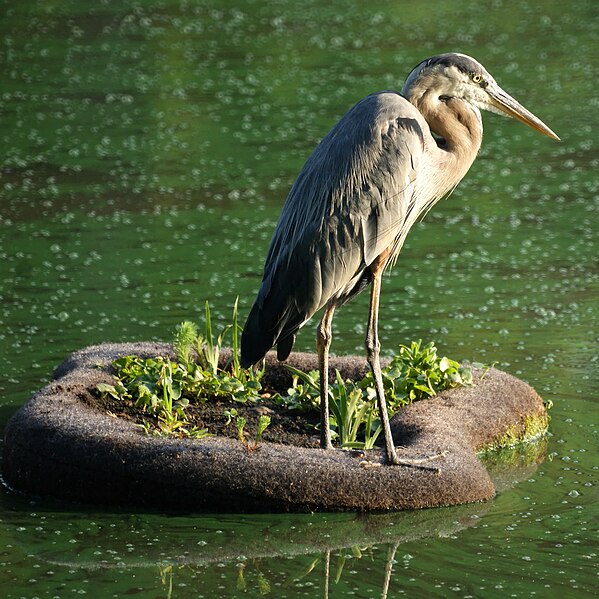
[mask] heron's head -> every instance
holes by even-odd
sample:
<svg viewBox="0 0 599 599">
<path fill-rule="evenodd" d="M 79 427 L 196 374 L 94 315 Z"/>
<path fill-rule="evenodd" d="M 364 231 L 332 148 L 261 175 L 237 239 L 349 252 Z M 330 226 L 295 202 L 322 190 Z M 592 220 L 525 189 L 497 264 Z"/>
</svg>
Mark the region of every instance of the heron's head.
<svg viewBox="0 0 599 599">
<path fill-rule="evenodd" d="M 451 98 L 461 99 L 471 105 L 475 111 L 486 110 L 515 118 L 550 138 L 559 140 L 558 136 L 539 119 L 501 88 L 490 74 L 478 61 L 464 54 L 448 53 L 432 57 L 418 64 L 409 75 L 402 89 L 402 95 L 411 100 L 430 94 L 441 101 Z"/>
</svg>

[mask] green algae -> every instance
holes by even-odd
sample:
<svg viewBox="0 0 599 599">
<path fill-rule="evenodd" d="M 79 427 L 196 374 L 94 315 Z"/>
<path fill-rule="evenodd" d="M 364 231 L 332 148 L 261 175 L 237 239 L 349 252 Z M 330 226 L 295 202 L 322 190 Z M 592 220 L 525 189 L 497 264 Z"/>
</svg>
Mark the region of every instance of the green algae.
<svg viewBox="0 0 599 599">
<path fill-rule="evenodd" d="M 549 422 L 549 417 L 546 411 L 541 412 L 543 413 L 524 416 L 521 421 L 508 427 L 505 431 L 478 449 L 477 454 L 482 457 L 499 452 L 503 450 L 516 449 L 541 439 L 547 435 Z"/>
</svg>

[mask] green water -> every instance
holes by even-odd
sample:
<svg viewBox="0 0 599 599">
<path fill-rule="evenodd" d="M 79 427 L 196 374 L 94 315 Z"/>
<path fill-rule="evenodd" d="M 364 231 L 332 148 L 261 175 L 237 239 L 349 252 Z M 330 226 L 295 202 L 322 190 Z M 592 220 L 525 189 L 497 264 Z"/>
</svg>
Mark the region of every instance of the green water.
<svg viewBox="0 0 599 599">
<path fill-rule="evenodd" d="M 457 190 L 414 228 L 395 269 L 384 279 L 380 337 L 385 352 L 411 339 L 433 340 L 450 357 L 491 362 L 531 383 L 554 407 L 544 460 L 496 470 L 501 492 L 491 503 L 415 513 L 366 516 L 339 514 L 235 516 L 117 512 L 0 492 L 0 586 L 3 597 L 243 597 L 381 597 L 387 588 L 389 597 L 590 597 L 599 586 L 599 406 L 597 221 L 599 160 L 595 140 L 599 127 L 596 81 L 599 64 L 599 9 L 595 1 L 493 2 L 228 2 L 42 2 L 0 2 L 0 401 L 2 425 L 70 352 L 94 342 L 166 339 L 179 320 L 197 317 L 206 298 L 222 324 L 237 296 L 245 314 L 258 287 L 266 249 L 287 190 L 316 142 L 353 102 L 372 91 L 400 87 L 409 69 L 426 56 L 453 49 L 479 57 L 500 83 L 553 128 L 564 140 L 556 144 L 518 123 L 485 114 L 485 137 L 479 158 Z M 345 306 L 335 318 L 335 353 L 362 352 L 368 294 Z M 298 349 L 313 349 L 313 327 L 307 326 L 298 338 Z"/>
</svg>

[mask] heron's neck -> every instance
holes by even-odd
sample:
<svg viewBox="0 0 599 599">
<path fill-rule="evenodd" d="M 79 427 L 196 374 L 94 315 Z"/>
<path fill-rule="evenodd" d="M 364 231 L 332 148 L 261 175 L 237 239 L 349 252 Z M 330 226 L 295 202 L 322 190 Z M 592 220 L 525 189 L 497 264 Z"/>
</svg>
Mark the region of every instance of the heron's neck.
<svg viewBox="0 0 599 599">
<path fill-rule="evenodd" d="M 455 98 L 448 98 L 445 102 L 431 94 L 426 93 L 421 96 L 409 99 L 418 109 L 428 124 L 432 132 L 442 139 L 437 144 L 442 154 L 440 159 L 444 162 L 445 169 L 449 178 L 448 184 L 453 188 L 467 172 L 472 164 L 480 148 L 482 140 L 482 126 L 480 114 L 463 100 Z"/>
</svg>

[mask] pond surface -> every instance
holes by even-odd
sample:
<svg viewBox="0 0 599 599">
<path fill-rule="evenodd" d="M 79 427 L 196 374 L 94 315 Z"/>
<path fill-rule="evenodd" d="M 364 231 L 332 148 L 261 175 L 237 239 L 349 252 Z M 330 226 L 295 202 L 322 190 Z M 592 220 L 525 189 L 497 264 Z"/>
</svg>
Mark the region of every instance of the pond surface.
<svg viewBox="0 0 599 599">
<path fill-rule="evenodd" d="M 163 597 L 384 597 L 589 597 L 599 587 L 599 406 L 597 217 L 599 108 L 595 87 L 599 65 L 599 5 L 593 0 L 531 2 L 434 2 L 262 2 L 36 2 L 0 3 L 0 136 L 2 148 L 0 188 L 0 402 L 2 423 L 42 385 L 68 353 L 89 344 L 107 341 L 167 340 L 181 319 L 197 319 L 207 298 L 219 325 L 225 324 L 237 295 L 245 315 L 257 290 L 267 246 L 287 191 L 315 143 L 354 102 L 374 90 L 400 88 L 408 71 L 423 58 L 452 49 L 480 58 L 496 79 L 561 136 L 558 144 L 513 121 L 485 114 L 485 137 L 479 158 L 457 190 L 414 228 L 394 270 L 384 280 L 381 314 L 381 340 L 385 354 L 412 339 L 433 340 L 448 357 L 491 362 L 531 383 L 552 406 L 550 435 L 538 466 L 520 455 L 521 467 L 496 469 L 502 492 L 490 503 L 415 513 L 374 515 L 328 514 L 237 516 L 117 512 L 28 498 L 3 490 L 0 496 L 0 583 L 4 597 L 124 596 Z M 362 352 L 368 297 L 364 294 L 338 312 L 334 330 L 335 353 Z M 314 328 L 308 325 L 298 337 L 297 349 L 313 349 Z"/>
</svg>

